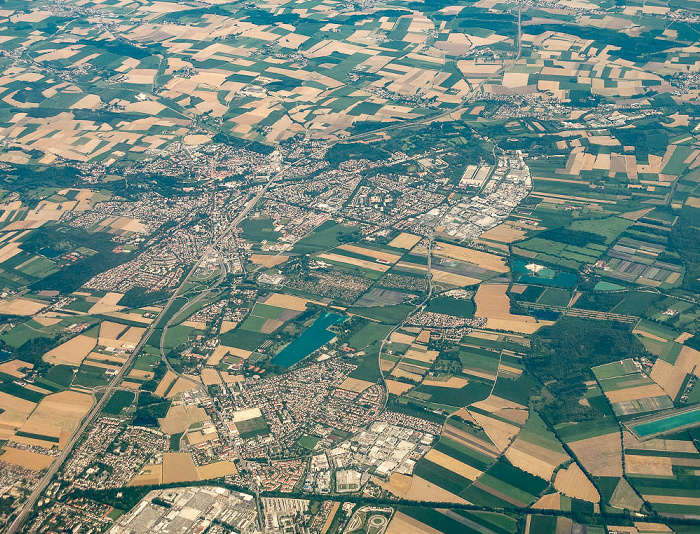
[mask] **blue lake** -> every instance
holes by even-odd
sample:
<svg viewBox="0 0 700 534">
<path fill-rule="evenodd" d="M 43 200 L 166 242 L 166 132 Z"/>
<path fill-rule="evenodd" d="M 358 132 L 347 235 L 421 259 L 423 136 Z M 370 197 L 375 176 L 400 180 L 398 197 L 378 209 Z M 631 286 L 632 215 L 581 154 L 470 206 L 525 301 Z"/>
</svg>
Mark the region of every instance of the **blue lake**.
<svg viewBox="0 0 700 534">
<path fill-rule="evenodd" d="M 321 315 L 301 336 L 293 341 L 278 353 L 270 362 L 283 367 L 290 367 L 303 359 L 321 347 L 335 337 L 335 333 L 327 330 L 330 326 L 339 324 L 345 321 L 345 317 L 338 314 L 325 312 Z"/>
<path fill-rule="evenodd" d="M 517 282 L 525 284 L 531 284 L 571 288 L 575 286 L 577 279 L 577 275 L 573 273 L 561 271 L 545 267 L 536 273 L 532 272 L 526 268 L 527 263 L 523 261 L 517 260 L 513 262 L 513 272 L 519 275 Z"/>
<path fill-rule="evenodd" d="M 662 433 L 700 423 L 700 408 L 694 410 L 686 411 L 681 413 L 677 413 L 664 418 L 634 425 L 633 426 L 634 430 L 642 437 L 648 436 L 653 434 Z"/>
</svg>

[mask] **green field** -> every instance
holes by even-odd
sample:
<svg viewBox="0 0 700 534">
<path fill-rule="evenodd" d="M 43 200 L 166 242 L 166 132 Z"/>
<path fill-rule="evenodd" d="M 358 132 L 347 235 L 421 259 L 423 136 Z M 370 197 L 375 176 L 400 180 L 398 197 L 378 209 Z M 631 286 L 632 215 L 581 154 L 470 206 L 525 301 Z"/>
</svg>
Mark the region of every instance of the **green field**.
<svg viewBox="0 0 700 534">
<path fill-rule="evenodd" d="M 258 417 L 248 420 L 234 423 L 242 439 L 248 439 L 269 434 L 270 430 L 264 418 L 262 417 Z"/>
<path fill-rule="evenodd" d="M 125 391 L 119 390 L 114 392 L 114 393 L 104 406 L 103 411 L 108 414 L 113 415 L 119 415 L 123 409 L 131 405 L 135 397 L 134 393 L 130 391 Z"/>
</svg>

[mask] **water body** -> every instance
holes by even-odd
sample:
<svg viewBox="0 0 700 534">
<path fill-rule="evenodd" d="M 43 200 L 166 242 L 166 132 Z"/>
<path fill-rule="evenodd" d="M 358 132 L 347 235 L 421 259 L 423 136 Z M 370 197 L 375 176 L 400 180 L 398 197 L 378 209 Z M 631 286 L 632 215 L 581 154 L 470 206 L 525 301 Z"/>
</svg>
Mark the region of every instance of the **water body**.
<svg viewBox="0 0 700 534">
<path fill-rule="evenodd" d="M 293 341 L 278 353 L 270 362 L 280 366 L 288 368 L 305 358 L 335 337 L 335 333 L 327 330 L 330 326 L 339 324 L 345 321 L 345 317 L 338 314 L 326 312 L 319 316 L 309 328 L 304 331 L 302 335 Z"/>
<path fill-rule="evenodd" d="M 667 417 L 632 426 L 634 430 L 640 437 L 644 437 L 660 433 L 664 433 L 692 425 L 700 424 L 700 408 L 675 414 Z"/>
<path fill-rule="evenodd" d="M 527 263 L 523 261 L 517 260 L 513 262 L 513 272 L 520 275 L 517 280 L 519 283 L 572 288 L 576 285 L 577 278 L 576 274 L 557 270 L 547 267 L 545 267 L 535 273 L 526 268 Z"/>
</svg>

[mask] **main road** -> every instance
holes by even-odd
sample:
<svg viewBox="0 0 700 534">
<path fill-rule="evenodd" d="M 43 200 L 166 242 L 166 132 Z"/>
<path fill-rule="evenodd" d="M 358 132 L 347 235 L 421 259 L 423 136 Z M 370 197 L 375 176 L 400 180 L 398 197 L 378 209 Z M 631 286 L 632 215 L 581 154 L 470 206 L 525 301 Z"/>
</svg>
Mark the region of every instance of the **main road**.
<svg viewBox="0 0 700 534">
<path fill-rule="evenodd" d="M 161 320 L 165 316 L 175 300 L 204 260 L 211 254 L 226 236 L 238 226 L 273 184 L 292 164 L 287 164 L 270 178 L 266 184 L 246 204 L 243 209 L 221 234 L 212 241 L 168 300 L 165 306 L 147 329 L 131 354 L 107 387 L 104 394 L 92 408 L 83 420 L 78 429 L 69 440 L 64 448 L 45 473 L 21 508 L 16 518 L 5 532 L 9 534 L 16 534 L 22 526 L 41 495 L 90 426 L 122 379 Z M 466 100 L 456 108 L 442 113 L 417 120 L 391 125 L 366 133 L 353 135 L 335 142 L 346 142 L 370 137 L 378 133 L 410 127 L 435 121 L 448 115 L 465 106 Z M 516 57 L 510 65 L 503 67 L 480 83 L 479 88 L 496 76 L 504 73 L 511 69 L 521 57 L 522 45 L 521 5 L 518 9 L 518 48 Z M 432 292 L 432 279 L 428 273 L 430 292 Z M 382 342 L 382 348 L 388 339 L 388 335 Z M 425 305 L 427 301 L 418 306 Z"/>
<path fill-rule="evenodd" d="M 16 518 L 6 530 L 6 534 L 16 534 L 24 523 L 40 496 L 98 415 L 112 393 L 116 389 L 126 373 L 161 320 L 165 316 L 175 300 L 204 260 L 211 254 L 225 237 L 244 219 L 270 187 L 284 171 L 286 167 L 272 176 L 265 185 L 246 204 L 243 209 L 219 236 L 210 243 L 169 299 L 154 321 L 149 326 L 129 357 L 106 388 L 104 394 L 92 408 L 83 420 L 78 429 L 69 440 L 66 445 L 45 473 L 21 508 Z"/>
</svg>

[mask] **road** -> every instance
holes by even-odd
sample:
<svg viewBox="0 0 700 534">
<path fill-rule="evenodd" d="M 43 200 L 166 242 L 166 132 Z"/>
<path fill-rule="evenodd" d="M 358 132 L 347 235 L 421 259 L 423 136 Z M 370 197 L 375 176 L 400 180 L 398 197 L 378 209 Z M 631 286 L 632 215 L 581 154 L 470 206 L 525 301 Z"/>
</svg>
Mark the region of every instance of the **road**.
<svg viewBox="0 0 700 534">
<path fill-rule="evenodd" d="M 229 225 L 206 249 L 168 300 L 162 310 L 148 328 L 130 356 L 114 377 L 106 389 L 104 394 L 85 417 L 78 429 L 69 440 L 65 447 L 43 476 L 21 508 L 19 514 L 8 528 L 5 534 L 16 534 L 23 524 L 39 498 L 99 413 L 127 372 L 154 330 L 202 263 L 216 248 L 227 235 L 237 227 L 274 183 L 293 164 L 288 164 L 270 178 Z M 345 142 L 364 139 L 382 132 L 397 130 L 435 121 L 450 115 L 466 105 L 466 101 L 454 109 L 418 120 L 392 125 L 363 134 L 354 135 L 336 142 Z M 522 45 L 521 5 L 518 9 L 518 51 L 513 63 L 498 70 L 479 84 L 479 90 L 491 79 L 510 70 L 521 57 Z M 429 288 L 428 297 L 416 309 L 420 309 L 426 305 L 432 293 L 432 283 L 430 271 L 430 251 L 428 257 L 428 274 Z M 379 353 L 380 359 L 384 345 L 388 340 L 388 336 L 383 340 Z M 394 328 L 392 332 L 404 324 L 403 322 Z M 382 382 L 384 379 L 380 364 L 380 371 Z M 432 247 L 432 235 L 430 242 Z"/>
<path fill-rule="evenodd" d="M 246 205 L 234 220 L 230 224 L 206 249 L 171 296 L 155 320 L 151 323 L 127 360 L 106 388 L 104 394 L 85 417 L 78 429 L 69 440 L 64 448 L 35 487 L 29 497 L 22 506 L 18 515 L 6 531 L 6 534 L 16 534 L 23 524 L 39 498 L 75 447 L 102 409 L 104 405 L 130 368 L 143 347 L 162 319 L 201 264 L 216 248 L 220 243 L 248 214 L 286 168 L 273 175 L 270 179 Z"/>
<path fill-rule="evenodd" d="M 409 317 L 415 313 L 424 310 L 426 305 L 428 304 L 432 296 L 433 289 L 431 266 L 432 262 L 433 233 L 429 237 L 429 242 L 427 252 L 427 270 L 426 274 L 428 285 L 428 291 L 426 297 L 417 305 L 412 313 L 408 314 L 406 318 L 400 323 L 395 326 L 385 337 L 381 343 L 378 354 L 378 361 L 380 380 L 386 387 L 386 380 L 381 365 L 381 358 L 385 344 L 389 341 L 391 336 L 395 331 L 404 326 Z M 387 393 L 385 396 L 382 411 L 385 409 L 388 401 L 389 394 L 387 389 Z"/>
</svg>

